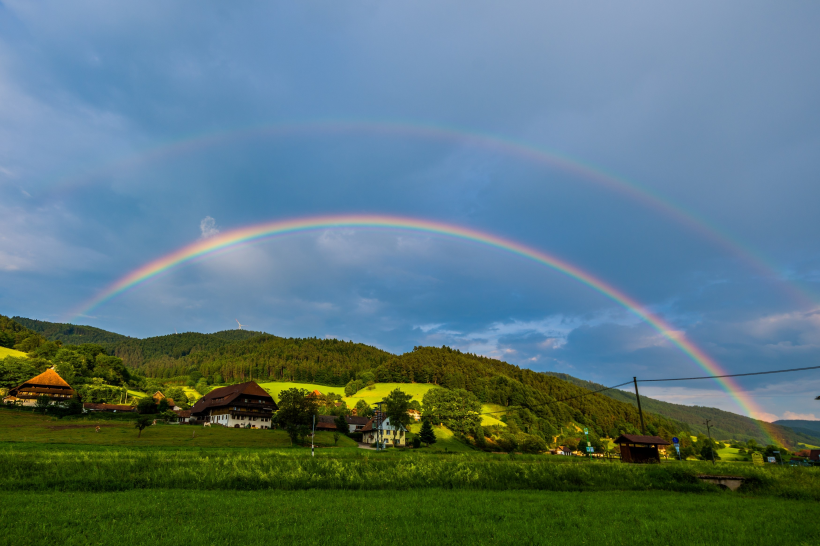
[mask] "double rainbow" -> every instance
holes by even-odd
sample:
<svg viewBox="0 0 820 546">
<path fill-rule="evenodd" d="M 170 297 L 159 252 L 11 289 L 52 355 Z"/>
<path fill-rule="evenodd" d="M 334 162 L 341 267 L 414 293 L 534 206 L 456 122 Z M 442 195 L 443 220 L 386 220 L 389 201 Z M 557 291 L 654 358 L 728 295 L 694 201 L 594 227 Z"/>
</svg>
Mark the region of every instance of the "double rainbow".
<svg viewBox="0 0 820 546">
<path fill-rule="evenodd" d="M 710 375 L 723 375 L 727 373 L 721 366 L 660 317 L 645 309 L 639 302 L 602 280 L 564 260 L 514 241 L 481 231 L 439 222 L 404 217 L 375 215 L 338 215 L 312 217 L 270 222 L 237 229 L 195 242 L 145 265 L 121 278 L 73 313 L 73 317 L 85 314 L 114 297 L 184 263 L 235 247 L 271 238 L 312 231 L 341 228 L 384 229 L 433 234 L 477 243 L 505 251 L 531 260 L 575 279 L 621 305 L 649 324 Z M 747 415 L 754 416 L 762 413 L 751 398 L 729 377 L 716 380 Z M 771 438 L 770 431 L 763 430 Z"/>
</svg>

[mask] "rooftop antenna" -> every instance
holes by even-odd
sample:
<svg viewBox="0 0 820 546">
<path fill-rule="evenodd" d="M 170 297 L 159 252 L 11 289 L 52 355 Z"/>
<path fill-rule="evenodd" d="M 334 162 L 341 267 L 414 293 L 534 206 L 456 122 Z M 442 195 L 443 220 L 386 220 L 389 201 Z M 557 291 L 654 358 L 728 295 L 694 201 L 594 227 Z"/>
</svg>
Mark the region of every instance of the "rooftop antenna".
<svg viewBox="0 0 820 546">
<path fill-rule="evenodd" d="M 244 327 L 243 326 L 238 320 L 239 319 L 235 319 L 238 325 L 238 329 L 240 330 Z"/>
</svg>

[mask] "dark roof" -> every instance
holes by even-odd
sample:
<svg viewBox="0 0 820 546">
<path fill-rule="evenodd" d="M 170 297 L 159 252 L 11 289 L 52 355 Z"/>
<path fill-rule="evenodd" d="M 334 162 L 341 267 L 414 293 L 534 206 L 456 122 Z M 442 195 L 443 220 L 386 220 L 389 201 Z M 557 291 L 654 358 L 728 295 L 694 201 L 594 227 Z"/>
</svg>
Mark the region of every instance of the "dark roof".
<svg viewBox="0 0 820 546">
<path fill-rule="evenodd" d="M 201 414 L 210 408 L 227 406 L 236 401 L 243 396 L 252 396 L 258 398 L 268 399 L 273 404 L 273 410 L 279 409 L 278 407 L 270 394 L 253 381 L 247 382 L 215 389 L 200 398 L 191 409 L 193 415 Z"/>
<path fill-rule="evenodd" d="M 180 418 L 190 418 L 191 416 L 191 410 L 175 410 L 176 415 Z"/>
<path fill-rule="evenodd" d="M 366 425 L 371 419 L 367 417 L 351 416 L 346 416 L 345 419 L 348 424 L 359 425 Z"/>
<path fill-rule="evenodd" d="M 375 423 L 375 418 L 371 418 L 360 432 L 365 432 L 374 430 L 378 430 L 374 427 Z M 393 429 L 400 430 L 407 430 L 400 424 L 398 428 L 391 424 L 387 424 Z M 384 426 L 384 423 L 390 418 L 384 417 L 382 422 L 382 426 Z"/>
<path fill-rule="evenodd" d="M 102 403 L 83 403 L 83 408 L 88 410 L 97 411 L 112 411 L 133 412 L 137 410 L 134 406 Z"/>
<path fill-rule="evenodd" d="M 657 436 L 653 436 L 633 435 L 623 434 L 613 441 L 617 444 L 626 443 L 645 444 L 664 445 L 672 445 L 662 438 Z"/>
</svg>

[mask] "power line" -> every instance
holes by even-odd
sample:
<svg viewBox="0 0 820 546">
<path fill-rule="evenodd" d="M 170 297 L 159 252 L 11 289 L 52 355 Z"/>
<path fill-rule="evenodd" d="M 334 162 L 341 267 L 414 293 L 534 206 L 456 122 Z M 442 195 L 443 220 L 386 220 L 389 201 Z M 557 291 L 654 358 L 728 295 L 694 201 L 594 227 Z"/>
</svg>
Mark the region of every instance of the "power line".
<svg viewBox="0 0 820 546">
<path fill-rule="evenodd" d="M 537 404 L 530 404 L 521 407 L 529 408 L 564 402 L 588 396 L 594 394 L 614 389 L 631 383 L 633 382 L 629 381 L 615 386 L 602 388 L 598 390 L 592 391 L 568 398 L 551 400 L 549 401 Z M 497 413 L 505 413 L 512 410 L 508 409 L 498 411 L 478 413 L 478 415 L 489 415 Z"/>
<path fill-rule="evenodd" d="M 719 375 L 695 377 L 683 378 L 650 379 L 637 380 L 639 382 L 654 382 L 677 381 L 681 381 L 707 379 L 713 379 L 731 377 L 753 376 L 760 375 L 783 373 L 809 370 L 820 369 L 820 366 L 812 366 L 814 367 L 809 367 L 790 369 L 758 372 L 738 374 L 733 374 Z"/>
</svg>

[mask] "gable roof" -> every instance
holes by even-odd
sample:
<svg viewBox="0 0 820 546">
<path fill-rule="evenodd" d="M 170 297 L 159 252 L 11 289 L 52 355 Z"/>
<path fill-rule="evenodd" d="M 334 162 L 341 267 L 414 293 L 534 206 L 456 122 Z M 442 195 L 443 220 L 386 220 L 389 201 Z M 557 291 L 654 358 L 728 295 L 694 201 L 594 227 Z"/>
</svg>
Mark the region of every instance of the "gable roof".
<svg viewBox="0 0 820 546">
<path fill-rule="evenodd" d="M 377 427 L 376 424 L 375 418 L 371 418 L 360 432 L 365 432 L 369 431 L 378 430 L 381 428 L 381 430 L 402 430 L 406 431 L 405 427 L 400 424 L 398 428 L 390 424 L 388 416 L 381 422 L 381 427 Z"/>
<path fill-rule="evenodd" d="M 269 399 L 273 406 L 274 411 L 279 408 L 269 393 L 263 389 L 254 381 L 247 382 L 215 389 L 205 395 L 197 401 L 191 409 L 193 415 L 202 413 L 211 407 L 219 407 L 228 405 L 245 395 L 250 396 Z"/>
<path fill-rule="evenodd" d="M 348 424 L 361 425 L 366 425 L 370 420 L 370 418 L 362 416 L 346 416 L 345 419 Z"/>
<path fill-rule="evenodd" d="M 645 444 L 664 445 L 672 445 L 662 438 L 657 436 L 631 435 L 624 434 L 613 441 L 617 444 L 626 443 Z"/>
</svg>

